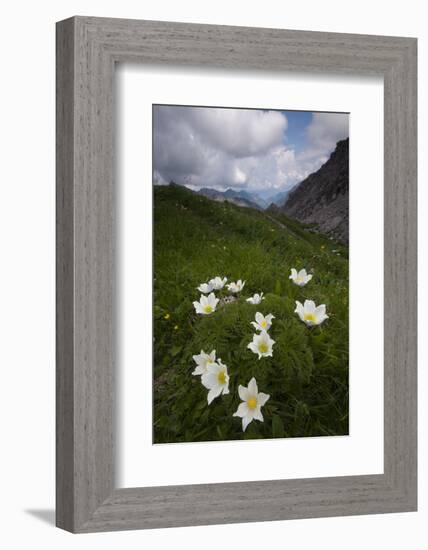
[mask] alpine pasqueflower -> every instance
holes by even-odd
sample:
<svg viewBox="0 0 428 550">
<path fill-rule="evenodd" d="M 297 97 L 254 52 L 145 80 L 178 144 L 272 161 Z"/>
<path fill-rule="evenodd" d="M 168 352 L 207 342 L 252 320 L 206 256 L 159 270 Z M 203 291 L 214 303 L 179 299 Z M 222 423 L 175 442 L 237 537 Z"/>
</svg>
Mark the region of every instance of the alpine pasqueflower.
<svg viewBox="0 0 428 550">
<path fill-rule="evenodd" d="M 251 323 L 257 331 L 268 331 L 272 324 L 272 321 L 275 317 L 271 314 L 269 314 L 265 316 L 264 317 L 262 313 L 258 312 L 257 312 L 255 316 L 255 323 L 253 320 Z"/>
<path fill-rule="evenodd" d="M 308 326 L 320 325 L 324 320 L 328 318 L 328 315 L 326 315 L 326 306 L 323 304 L 317 307 L 312 300 L 305 300 L 304 305 L 303 305 L 298 301 L 296 301 L 296 307 L 295 311 L 303 322 Z"/>
<path fill-rule="evenodd" d="M 213 289 L 211 282 L 207 283 L 203 283 L 198 286 L 197 289 L 198 290 L 203 293 L 206 294 L 210 293 Z"/>
<path fill-rule="evenodd" d="M 242 427 L 244 432 L 251 421 L 254 420 L 264 421 L 261 411 L 261 407 L 267 402 L 270 397 L 269 395 L 258 391 L 256 379 L 253 377 L 250 381 L 247 388 L 239 384 L 238 390 L 239 396 L 243 402 L 239 404 L 237 411 L 232 415 L 242 418 Z"/>
<path fill-rule="evenodd" d="M 216 276 L 216 277 L 210 280 L 209 283 L 210 284 L 213 290 L 220 290 L 223 288 L 227 281 L 227 277 L 222 278 L 218 276 Z"/>
<path fill-rule="evenodd" d="M 202 375 L 201 380 L 202 383 L 209 391 L 207 395 L 208 406 L 217 397 L 222 394 L 229 394 L 229 378 L 226 365 L 222 363 L 219 358 L 218 361 L 207 366 L 207 373 Z"/>
<path fill-rule="evenodd" d="M 215 363 L 216 359 L 216 350 L 212 350 L 210 354 L 206 354 L 202 349 L 199 355 L 193 355 L 193 359 L 197 365 L 195 369 L 192 373 L 194 375 L 202 375 L 207 373 L 207 369 L 208 365 Z"/>
<path fill-rule="evenodd" d="M 291 269 L 291 274 L 289 277 L 293 282 L 295 284 L 298 286 L 302 287 L 306 285 L 312 278 L 312 274 L 307 274 L 306 269 L 301 269 L 299 272 L 294 268 Z"/>
<path fill-rule="evenodd" d="M 203 295 L 200 296 L 200 302 L 194 301 L 193 305 L 197 314 L 208 315 L 214 312 L 216 309 L 219 299 L 216 298 L 214 293 L 210 293 L 208 297 Z"/>
<path fill-rule="evenodd" d="M 251 297 L 246 299 L 246 301 L 254 305 L 258 305 L 264 300 L 263 293 L 262 291 L 259 296 L 258 292 Z"/>
<path fill-rule="evenodd" d="M 237 282 L 233 282 L 227 285 L 228 290 L 233 293 L 236 293 L 241 292 L 245 285 L 245 281 L 242 281 L 240 278 Z"/>
<path fill-rule="evenodd" d="M 273 352 L 273 345 L 275 342 L 269 335 L 266 330 L 262 330 L 259 334 L 254 334 L 252 342 L 247 346 L 253 353 L 258 354 L 259 361 L 263 357 L 267 357 L 272 356 Z"/>
</svg>

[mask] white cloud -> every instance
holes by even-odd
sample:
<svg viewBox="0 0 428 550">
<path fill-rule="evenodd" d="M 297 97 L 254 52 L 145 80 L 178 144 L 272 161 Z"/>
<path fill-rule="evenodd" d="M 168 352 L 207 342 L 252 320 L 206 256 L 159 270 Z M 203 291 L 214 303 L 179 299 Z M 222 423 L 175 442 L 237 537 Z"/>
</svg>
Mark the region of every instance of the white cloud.
<svg viewBox="0 0 428 550">
<path fill-rule="evenodd" d="M 162 106 L 154 106 L 154 157 L 153 178 L 156 183 L 166 183 L 172 180 L 193 188 L 210 187 L 224 190 L 229 187 L 243 188 L 260 193 L 286 189 L 292 186 L 320 167 L 334 148 L 336 141 L 347 133 L 347 115 L 314 114 L 313 120 L 307 129 L 307 136 L 310 146 L 304 152 L 296 152 L 293 148 L 284 145 L 284 137 L 288 124 L 286 116 L 282 112 L 256 110 Z"/>
<path fill-rule="evenodd" d="M 235 109 L 200 109 L 188 109 L 185 114 L 187 119 L 207 144 L 236 158 L 264 155 L 274 147 L 282 143 L 284 133 L 287 127 L 287 118 L 278 111 L 270 111 Z"/>
<path fill-rule="evenodd" d="M 315 148 L 319 150 L 332 152 L 337 142 L 349 136 L 349 115 L 344 113 L 314 113 L 312 121 L 307 130 L 308 138 Z"/>
</svg>

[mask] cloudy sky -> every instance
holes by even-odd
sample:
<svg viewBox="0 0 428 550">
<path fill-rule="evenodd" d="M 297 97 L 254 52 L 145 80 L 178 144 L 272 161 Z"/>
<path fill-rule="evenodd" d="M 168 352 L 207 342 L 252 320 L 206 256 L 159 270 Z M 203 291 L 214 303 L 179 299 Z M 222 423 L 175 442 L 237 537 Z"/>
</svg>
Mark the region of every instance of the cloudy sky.
<svg viewBox="0 0 428 550">
<path fill-rule="evenodd" d="M 319 168 L 328 158 L 335 147 L 337 141 L 348 136 L 349 118 L 347 114 L 217 108 L 154 105 L 153 110 L 153 183 L 162 184 L 172 181 L 196 189 L 207 187 L 224 190 L 230 187 L 236 190 L 243 189 L 267 197 L 291 187 Z"/>
</svg>

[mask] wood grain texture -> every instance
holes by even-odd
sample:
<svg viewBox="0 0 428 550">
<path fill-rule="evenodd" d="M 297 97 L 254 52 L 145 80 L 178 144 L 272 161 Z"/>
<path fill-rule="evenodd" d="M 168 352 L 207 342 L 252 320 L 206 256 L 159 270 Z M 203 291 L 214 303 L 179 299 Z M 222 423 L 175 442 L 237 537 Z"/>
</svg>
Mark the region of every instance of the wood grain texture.
<svg viewBox="0 0 428 550">
<path fill-rule="evenodd" d="M 57 24 L 57 525 L 72 532 L 84 532 L 288 519 L 295 518 L 409 511 L 416 510 L 417 490 L 416 407 L 416 177 L 416 39 L 408 38 L 296 31 L 95 18 L 75 17 Z M 114 413 L 115 323 L 115 215 L 113 103 L 115 61 L 148 64 L 181 65 L 250 71 L 334 72 L 340 74 L 382 75 L 384 79 L 385 103 L 384 152 L 385 216 L 385 307 L 384 474 L 361 476 L 168 487 L 118 489 L 114 488 L 115 428 Z"/>
<path fill-rule="evenodd" d="M 73 304 L 74 288 L 73 270 L 74 262 L 74 245 L 73 238 L 74 214 L 73 210 L 74 198 L 74 137 L 74 22 L 59 24 L 56 40 L 57 69 L 56 80 L 57 107 L 56 112 L 56 289 L 56 466 L 56 515 L 57 525 L 65 529 L 72 530 L 74 525 L 74 440 L 73 433 L 74 411 L 74 351 L 73 346 L 74 324 Z"/>
</svg>

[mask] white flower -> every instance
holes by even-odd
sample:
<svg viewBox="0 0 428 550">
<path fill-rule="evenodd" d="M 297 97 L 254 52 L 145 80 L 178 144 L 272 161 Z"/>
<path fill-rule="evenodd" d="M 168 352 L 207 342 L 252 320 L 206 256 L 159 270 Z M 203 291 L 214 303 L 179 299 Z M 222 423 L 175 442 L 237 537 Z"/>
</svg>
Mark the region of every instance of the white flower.
<svg viewBox="0 0 428 550">
<path fill-rule="evenodd" d="M 258 312 L 257 312 L 255 316 L 256 322 L 252 321 L 251 323 L 257 331 L 268 331 L 272 324 L 272 321 L 275 317 L 271 314 L 266 315 L 266 318 L 262 313 Z"/>
<path fill-rule="evenodd" d="M 210 354 L 206 354 L 202 349 L 200 355 L 193 355 L 193 359 L 197 365 L 195 369 L 192 373 L 194 375 L 202 375 L 208 373 L 207 369 L 209 364 L 214 364 L 216 360 L 216 351 L 212 350 Z"/>
<path fill-rule="evenodd" d="M 207 373 L 202 375 L 201 380 L 202 384 L 209 390 L 207 397 L 208 405 L 217 397 L 221 394 L 225 395 L 229 393 L 229 377 L 227 371 L 227 366 L 222 363 L 218 358 L 218 362 L 207 366 Z"/>
<path fill-rule="evenodd" d="M 263 296 L 263 292 L 262 291 L 260 295 L 256 293 L 251 297 L 246 299 L 246 301 L 254 305 L 258 305 L 262 302 L 261 301 L 265 299 Z"/>
<path fill-rule="evenodd" d="M 210 281 L 209 283 L 203 283 L 198 287 L 197 288 L 199 291 L 205 294 L 206 294 L 210 293 L 213 289 L 213 286 Z"/>
<path fill-rule="evenodd" d="M 209 285 L 211 285 L 213 290 L 219 290 L 223 288 L 227 281 L 227 278 L 225 277 L 222 279 L 221 277 L 217 276 L 216 277 L 212 279 L 209 281 Z"/>
<path fill-rule="evenodd" d="M 298 273 L 296 269 L 292 268 L 291 270 L 291 274 L 289 277 L 293 282 L 295 284 L 301 287 L 305 286 L 312 278 L 312 275 L 307 273 L 305 269 L 301 269 Z"/>
<path fill-rule="evenodd" d="M 250 381 L 247 388 L 241 385 L 238 388 L 239 395 L 242 401 L 233 416 L 237 416 L 242 418 L 242 427 L 244 432 L 251 421 L 255 419 L 263 422 L 263 416 L 261 412 L 261 408 L 268 400 L 270 396 L 261 392 L 259 394 L 256 379 L 253 377 Z"/>
<path fill-rule="evenodd" d="M 311 326 L 317 325 L 321 324 L 324 320 L 328 318 L 328 315 L 326 315 L 326 306 L 323 304 L 316 307 L 315 303 L 311 300 L 305 300 L 304 306 L 298 301 L 296 301 L 296 306 L 295 313 L 297 313 L 302 321 L 306 323 L 306 325 Z"/>
<path fill-rule="evenodd" d="M 197 314 L 201 314 L 206 315 L 210 314 L 215 311 L 218 303 L 219 299 L 216 298 L 214 293 L 210 293 L 208 297 L 201 295 L 200 298 L 200 302 L 194 301 L 193 304 Z"/>
<path fill-rule="evenodd" d="M 260 334 L 256 334 L 253 336 L 253 340 L 247 347 L 256 354 L 258 354 L 258 358 L 272 356 L 272 349 L 275 342 L 268 334 L 265 330 L 262 330 Z"/>
<path fill-rule="evenodd" d="M 237 283 L 233 282 L 227 285 L 228 290 L 232 292 L 232 293 L 236 293 L 240 292 L 244 288 L 245 282 L 240 279 L 236 282 Z"/>
</svg>

